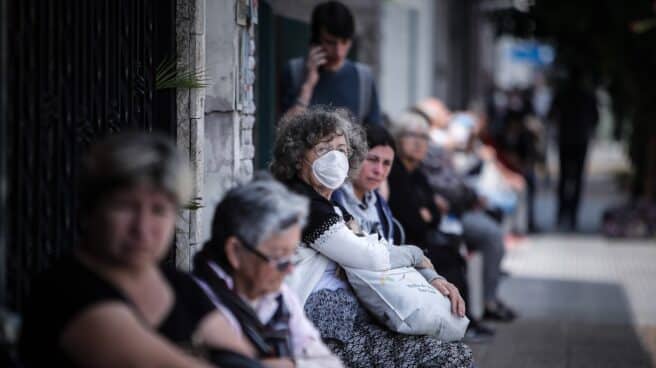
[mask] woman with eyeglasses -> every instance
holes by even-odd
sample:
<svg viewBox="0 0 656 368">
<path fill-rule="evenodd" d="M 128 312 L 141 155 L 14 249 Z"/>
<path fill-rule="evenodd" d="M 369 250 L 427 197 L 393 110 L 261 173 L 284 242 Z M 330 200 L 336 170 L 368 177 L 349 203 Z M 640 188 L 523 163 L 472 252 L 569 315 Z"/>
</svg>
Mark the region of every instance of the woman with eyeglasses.
<svg viewBox="0 0 656 368">
<path fill-rule="evenodd" d="M 299 263 L 294 273 L 288 276 L 288 282 L 299 296 L 310 319 L 318 328 L 326 344 L 350 367 L 470 367 L 472 362 L 471 350 L 463 344 L 442 342 L 431 336 L 413 336 L 396 333 L 376 322 L 359 302 L 343 275 L 342 267 L 381 271 L 402 267 L 432 268 L 420 248 L 413 246 L 388 247 L 376 234 L 363 234 L 347 211 L 331 200 L 332 193 L 341 186 L 349 174 L 357 170 L 364 158 L 367 148 L 364 132 L 344 110 L 319 107 L 312 107 L 301 113 L 287 117 L 280 123 L 271 170 L 274 176 L 310 200 L 309 220 L 302 233 L 302 243 L 297 253 Z"/>
<path fill-rule="evenodd" d="M 318 332 L 305 315 L 298 298 L 282 281 L 293 269 L 292 257 L 300 241 L 301 229 L 305 223 L 308 210 L 308 200 L 287 190 L 284 186 L 271 178 L 256 178 L 256 180 L 230 190 L 216 207 L 211 230 L 211 237 L 196 256 L 194 262 L 194 272 L 198 282 L 214 302 L 232 322 L 232 330 L 248 343 L 254 354 L 268 367 L 342 367 L 341 363 L 322 342 Z"/>
</svg>

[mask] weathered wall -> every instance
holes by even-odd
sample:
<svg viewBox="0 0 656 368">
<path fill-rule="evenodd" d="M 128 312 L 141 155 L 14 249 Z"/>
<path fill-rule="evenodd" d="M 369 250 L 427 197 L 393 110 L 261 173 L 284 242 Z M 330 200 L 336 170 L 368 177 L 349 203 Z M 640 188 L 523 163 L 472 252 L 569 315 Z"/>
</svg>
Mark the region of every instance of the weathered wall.
<svg viewBox="0 0 656 368">
<path fill-rule="evenodd" d="M 380 76 L 378 85 L 381 105 L 382 110 L 393 116 L 422 99 L 434 94 L 434 46 L 434 38 L 438 37 L 434 14 L 439 1 L 427 0 L 399 0 L 384 2 L 381 15 L 380 62 Z"/>
<path fill-rule="evenodd" d="M 210 85 L 206 90 L 206 102 L 204 111 L 205 127 L 203 147 L 205 154 L 203 202 L 205 207 L 201 225 L 201 240 L 209 238 L 211 221 L 214 208 L 227 189 L 239 182 L 251 178 L 253 173 L 253 160 L 255 148 L 252 143 L 255 107 L 253 88 L 255 80 L 255 25 L 238 10 L 238 3 L 250 3 L 246 1 L 224 0 L 214 0 L 206 2 L 206 64 Z"/>
<path fill-rule="evenodd" d="M 253 87 L 255 80 L 255 44 L 254 40 L 255 26 L 248 17 L 250 1 L 240 0 L 178 0 L 177 44 L 181 67 L 204 70 L 209 85 L 205 89 L 183 90 L 178 93 L 178 145 L 189 154 L 195 181 L 194 195 L 199 198 L 202 205 L 200 209 L 185 211 L 178 222 L 176 252 L 176 264 L 183 269 L 190 269 L 192 256 L 209 236 L 211 222 L 215 206 L 230 187 L 251 177 L 253 172 L 254 147 L 252 143 L 252 130 L 254 123 L 255 105 L 253 95 Z"/>
<path fill-rule="evenodd" d="M 204 120 L 204 107 L 205 93 L 204 89 L 194 89 L 190 90 L 179 90 L 177 94 L 177 142 L 179 147 L 188 154 L 194 177 L 194 184 L 193 197 L 203 197 L 203 183 L 204 163 L 203 150 Z M 178 0 L 177 5 L 176 24 L 178 59 L 179 70 L 205 70 L 205 0 Z M 177 223 L 176 240 L 176 262 L 178 267 L 187 270 L 191 269 L 191 258 L 200 240 L 200 224 L 203 213 L 203 209 L 183 211 Z"/>
</svg>

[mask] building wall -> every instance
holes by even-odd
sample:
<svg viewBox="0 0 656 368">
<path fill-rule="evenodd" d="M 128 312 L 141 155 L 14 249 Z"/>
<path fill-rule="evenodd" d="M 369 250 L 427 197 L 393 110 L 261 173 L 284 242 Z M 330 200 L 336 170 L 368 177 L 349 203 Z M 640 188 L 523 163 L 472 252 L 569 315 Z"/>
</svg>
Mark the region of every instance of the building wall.
<svg viewBox="0 0 656 368">
<path fill-rule="evenodd" d="M 434 13 L 439 1 L 423 0 L 399 0 L 395 1 L 384 2 L 381 14 L 380 63 L 380 76 L 378 85 L 382 110 L 393 116 L 422 99 L 434 94 L 434 69 L 435 49 L 434 40 L 437 35 L 437 26 L 434 21 Z"/>
<path fill-rule="evenodd" d="M 194 89 L 190 90 L 179 90 L 177 94 L 177 143 L 181 150 L 188 154 L 194 177 L 194 184 L 193 197 L 201 197 L 203 193 L 203 182 L 204 164 L 203 149 L 204 121 L 204 111 L 205 93 L 204 89 Z M 205 70 L 205 0 L 178 0 L 176 14 L 176 42 L 179 64 L 179 68 L 189 70 Z M 176 228 L 176 262 L 178 267 L 187 270 L 191 269 L 191 258 L 200 238 L 200 224 L 204 209 L 183 211 L 179 218 Z"/>
<path fill-rule="evenodd" d="M 253 159 L 255 150 L 252 141 L 255 107 L 253 88 L 255 80 L 255 25 L 251 20 L 250 1 L 236 0 L 178 0 L 178 50 L 182 65 L 205 71 L 207 88 L 178 92 L 178 145 L 189 153 L 195 180 L 195 195 L 203 207 L 193 210 L 184 211 L 178 223 L 176 263 L 181 269 L 190 269 L 192 256 L 209 237 L 214 209 L 226 191 L 237 183 L 251 179 L 253 172 Z"/>
<path fill-rule="evenodd" d="M 434 29 L 433 38 L 433 53 L 434 57 L 433 74 L 433 96 L 445 101 L 448 99 L 450 88 L 449 71 L 451 52 L 450 48 L 449 29 L 449 0 L 436 0 L 433 13 L 433 25 Z"/>
<path fill-rule="evenodd" d="M 395 0 L 384 2 L 381 13 L 380 70 L 379 90 L 382 109 L 393 116 L 427 96 L 434 96 L 444 101 L 453 109 L 467 108 L 471 102 L 482 97 L 492 65 L 494 35 L 489 23 L 479 9 L 479 0 Z"/>
<path fill-rule="evenodd" d="M 227 189 L 239 182 L 250 179 L 253 173 L 254 147 L 252 141 L 255 107 L 253 92 L 253 85 L 255 81 L 255 26 L 251 24 L 237 24 L 237 0 L 214 0 L 207 2 L 206 14 L 211 16 L 212 21 L 207 23 L 206 48 L 206 57 L 208 76 L 212 82 L 206 91 L 204 148 L 205 152 L 204 179 L 204 196 L 203 200 L 206 210 L 203 215 L 201 227 L 201 238 L 205 241 L 209 236 L 213 209 Z"/>
</svg>

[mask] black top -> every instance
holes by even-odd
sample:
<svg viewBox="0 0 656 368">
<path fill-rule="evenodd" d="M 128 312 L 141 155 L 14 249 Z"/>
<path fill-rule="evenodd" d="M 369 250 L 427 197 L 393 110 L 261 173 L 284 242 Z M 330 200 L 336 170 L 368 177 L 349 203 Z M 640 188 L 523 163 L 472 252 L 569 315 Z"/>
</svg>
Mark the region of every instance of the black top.
<svg viewBox="0 0 656 368">
<path fill-rule="evenodd" d="M 559 132 L 558 136 L 559 144 L 568 145 L 577 145 L 587 143 L 595 129 L 599 121 L 599 117 L 596 98 L 593 93 L 578 86 L 567 86 L 558 91 L 553 100 L 551 113 L 558 126 Z"/>
<path fill-rule="evenodd" d="M 211 266 L 213 262 L 210 248 L 206 246 L 196 257 L 194 266 L 194 275 L 207 284 L 213 293 L 238 321 L 245 335 L 256 349 L 260 358 L 292 358 L 291 332 L 289 326 L 290 313 L 280 294 L 277 299 L 277 308 L 271 319 L 265 325 L 261 322 L 255 310 L 248 304 L 233 290 L 229 288 L 224 279 L 218 276 Z"/>
<path fill-rule="evenodd" d="M 118 302 L 128 305 L 141 318 L 132 302 L 117 288 L 93 272 L 73 257 L 67 257 L 37 280 L 24 315 L 24 321 L 19 348 L 22 360 L 29 367 L 51 366 L 56 367 L 71 367 L 75 365 L 60 346 L 60 338 L 67 325 L 84 311 L 99 303 L 108 302 Z M 190 276 L 170 268 L 161 268 L 175 294 L 175 301 L 169 313 L 156 329 L 159 334 L 185 349 L 191 345 L 191 337 L 201 319 L 216 308 Z"/>
<path fill-rule="evenodd" d="M 437 229 L 440 221 L 441 215 L 434 202 L 433 193 L 424 174 L 419 169 L 409 172 L 399 160 L 395 160 L 388 179 L 390 194 L 388 202 L 394 216 L 402 225 L 405 231 L 406 237 L 406 243 L 413 244 L 425 249 L 431 245 L 432 239 L 431 232 Z M 424 221 L 420 214 L 420 208 L 426 208 L 430 211 L 432 218 L 431 222 Z"/>
<path fill-rule="evenodd" d="M 289 189 L 308 198 L 310 202 L 307 223 L 303 229 L 302 238 L 302 242 L 309 245 L 313 243 L 325 232 L 338 223 L 343 222 L 348 223 L 352 218 L 351 214 L 342 206 L 338 203 L 334 201 L 326 199 L 313 189 L 310 185 L 299 179 L 295 178 L 286 183 Z M 341 208 L 342 216 L 335 212 L 335 207 Z"/>
</svg>

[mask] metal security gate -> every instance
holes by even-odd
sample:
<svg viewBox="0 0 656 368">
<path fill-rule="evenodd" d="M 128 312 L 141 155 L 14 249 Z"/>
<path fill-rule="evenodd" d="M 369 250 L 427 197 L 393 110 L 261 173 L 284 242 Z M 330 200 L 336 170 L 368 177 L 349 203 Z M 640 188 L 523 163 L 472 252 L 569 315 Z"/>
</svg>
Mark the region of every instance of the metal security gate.
<svg viewBox="0 0 656 368">
<path fill-rule="evenodd" d="M 8 167 L 8 231 L 5 274 L 7 278 L 7 301 L 10 308 L 20 311 L 33 277 L 77 242 L 76 193 L 76 168 L 80 155 L 89 144 L 102 136 L 124 130 L 161 131 L 171 136 L 175 135 L 175 92 L 155 90 L 155 69 L 161 61 L 175 58 L 175 0 L 8 0 L 8 118 L 6 148 Z"/>
</svg>

